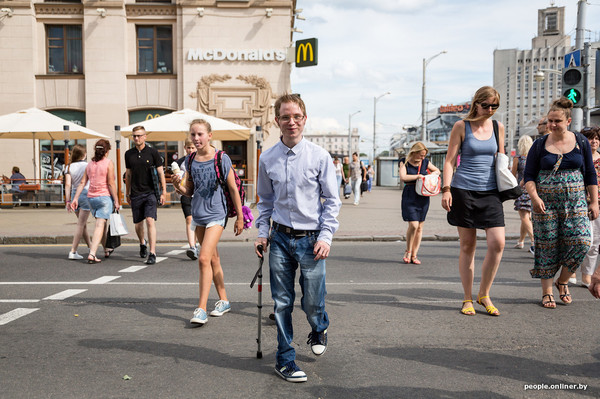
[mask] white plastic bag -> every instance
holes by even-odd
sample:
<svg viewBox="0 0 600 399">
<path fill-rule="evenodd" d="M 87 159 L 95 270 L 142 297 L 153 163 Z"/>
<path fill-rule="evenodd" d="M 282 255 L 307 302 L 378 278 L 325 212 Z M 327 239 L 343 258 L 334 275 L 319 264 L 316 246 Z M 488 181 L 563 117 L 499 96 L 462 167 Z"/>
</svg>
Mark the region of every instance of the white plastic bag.
<svg viewBox="0 0 600 399">
<path fill-rule="evenodd" d="M 109 220 L 110 225 L 111 235 L 120 236 L 128 234 L 128 230 L 123 216 L 117 212 L 110 214 L 110 222 Z"/>
</svg>

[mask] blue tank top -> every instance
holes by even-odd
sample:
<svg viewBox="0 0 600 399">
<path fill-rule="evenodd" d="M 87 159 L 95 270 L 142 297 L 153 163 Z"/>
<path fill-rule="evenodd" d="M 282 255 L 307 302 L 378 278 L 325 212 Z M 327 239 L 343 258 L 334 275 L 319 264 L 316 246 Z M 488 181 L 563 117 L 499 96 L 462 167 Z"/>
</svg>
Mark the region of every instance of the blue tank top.
<svg viewBox="0 0 600 399">
<path fill-rule="evenodd" d="M 475 191 L 489 191 L 497 188 L 494 165 L 495 159 L 495 155 L 498 149 L 494 133 L 488 140 L 479 140 L 473 135 L 469 121 L 465 121 L 465 136 L 460 150 L 461 152 L 460 163 L 456 170 L 451 185 L 460 189 Z"/>
</svg>

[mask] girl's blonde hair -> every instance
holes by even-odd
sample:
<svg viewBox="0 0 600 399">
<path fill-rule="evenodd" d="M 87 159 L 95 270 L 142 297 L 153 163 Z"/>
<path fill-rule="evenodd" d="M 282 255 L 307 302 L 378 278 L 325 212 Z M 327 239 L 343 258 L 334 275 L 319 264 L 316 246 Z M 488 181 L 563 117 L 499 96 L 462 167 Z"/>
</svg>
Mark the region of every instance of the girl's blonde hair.
<svg viewBox="0 0 600 399">
<path fill-rule="evenodd" d="M 518 141 L 517 147 L 519 155 L 523 156 L 527 155 L 533 143 L 531 136 L 527 135 L 523 135 Z"/>
<path fill-rule="evenodd" d="M 497 90 L 490 86 L 484 86 L 479 88 L 474 95 L 471 103 L 471 107 L 468 114 L 464 119 L 466 121 L 474 121 L 478 119 L 477 114 L 477 104 L 481 104 L 485 102 L 489 98 L 493 96 L 498 103 L 500 102 L 500 96 Z"/>
<path fill-rule="evenodd" d="M 412 157 L 413 154 L 416 153 L 420 152 L 424 150 L 428 153 L 428 150 L 426 146 L 421 142 L 415 142 L 411 147 L 407 156 L 407 160 Z"/>
</svg>

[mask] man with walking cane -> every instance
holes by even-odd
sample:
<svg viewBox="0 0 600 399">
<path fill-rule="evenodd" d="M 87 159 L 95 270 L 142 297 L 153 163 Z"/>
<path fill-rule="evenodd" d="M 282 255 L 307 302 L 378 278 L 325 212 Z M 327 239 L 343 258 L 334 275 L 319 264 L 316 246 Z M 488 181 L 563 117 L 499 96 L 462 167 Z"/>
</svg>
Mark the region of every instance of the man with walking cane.
<svg viewBox="0 0 600 399">
<path fill-rule="evenodd" d="M 277 99 L 275 106 L 275 120 L 281 131 L 281 137 L 279 142 L 261 154 L 258 173 L 257 186 L 259 216 L 256 223 L 259 233 L 254 245 L 258 257 L 263 256 L 257 248 L 262 245 L 265 252 L 270 242 L 271 246 L 269 259 L 271 292 L 273 300 L 278 342 L 275 371 L 281 378 L 291 382 L 302 382 L 307 380 L 306 374 L 295 364 L 295 350 L 292 344 L 293 337 L 292 314 L 295 297 L 295 270 L 300 267 L 301 304 L 311 328 L 307 342 L 316 356 L 322 355 L 327 347 L 327 331 L 329 320 L 325 308 L 326 289 L 325 285 L 326 265 L 325 259 L 329 256 L 332 238 L 339 225 L 337 218 L 341 205 L 333 161 L 330 156 L 323 148 L 303 139 L 303 131 L 307 117 L 304 101 L 296 94 L 286 94 Z"/>
</svg>

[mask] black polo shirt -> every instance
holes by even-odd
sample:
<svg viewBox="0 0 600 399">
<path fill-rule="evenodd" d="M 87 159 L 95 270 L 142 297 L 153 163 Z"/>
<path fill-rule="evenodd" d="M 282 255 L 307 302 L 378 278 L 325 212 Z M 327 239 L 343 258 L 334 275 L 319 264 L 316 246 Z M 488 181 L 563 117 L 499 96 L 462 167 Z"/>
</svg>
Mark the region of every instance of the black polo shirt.
<svg viewBox="0 0 600 399">
<path fill-rule="evenodd" d="M 130 185 L 131 189 L 130 196 L 134 197 L 140 194 L 150 193 L 154 192 L 151 170 L 151 166 L 159 167 L 163 166 L 162 158 L 157 150 L 151 147 L 146 143 L 144 147 L 141 151 L 138 151 L 136 147 L 129 149 L 125 154 L 125 164 L 127 169 L 131 171 L 131 181 Z"/>
</svg>

